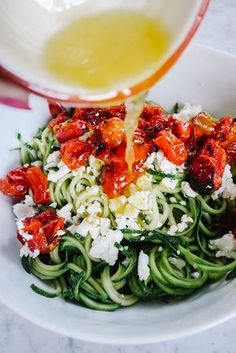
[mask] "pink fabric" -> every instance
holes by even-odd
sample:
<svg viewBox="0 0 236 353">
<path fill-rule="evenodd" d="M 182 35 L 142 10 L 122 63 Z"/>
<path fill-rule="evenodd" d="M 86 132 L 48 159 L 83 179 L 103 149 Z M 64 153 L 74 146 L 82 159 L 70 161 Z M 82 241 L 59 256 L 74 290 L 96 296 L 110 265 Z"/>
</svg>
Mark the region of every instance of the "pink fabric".
<svg viewBox="0 0 236 353">
<path fill-rule="evenodd" d="M 30 109 L 27 102 L 15 98 L 5 97 L 0 97 L 0 104 L 6 105 L 11 107 L 21 109 L 28 110 Z"/>
</svg>

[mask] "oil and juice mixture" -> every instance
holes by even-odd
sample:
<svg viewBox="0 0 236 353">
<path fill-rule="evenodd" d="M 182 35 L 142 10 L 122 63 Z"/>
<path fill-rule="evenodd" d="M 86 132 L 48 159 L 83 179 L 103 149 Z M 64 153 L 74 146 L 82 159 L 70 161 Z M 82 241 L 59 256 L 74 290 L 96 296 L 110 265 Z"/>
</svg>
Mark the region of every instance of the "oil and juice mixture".
<svg viewBox="0 0 236 353">
<path fill-rule="evenodd" d="M 169 32 L 165 26 L 160 22 L 142 13 L 127 11 L 116 10 L 97 14 L 90 17 L 81 18 L 67 26 L 50 38 L 45 47 L 43 55 L 44 64 L 49 72 L 56 78 L 67 84 L 99 93 L 104 92 L 111 92 L 120 88 L 128 88 L 130 83 L 139 82 L 139 77 L 146 73 L 154 72 L 165 55 L 171 44 L 171 37 Z M 131 102 L 129 101 L 127 105 L 127 115 L 125 124 L 125 128 L 127 137 L 127 151 L 126 155 L 128 164 L 132 166 L 132 140 L 133 132 L 137 125 L 138 118 L 143 106 L 143 100 L 140 95 L 138 100 Z"/>
</svg>

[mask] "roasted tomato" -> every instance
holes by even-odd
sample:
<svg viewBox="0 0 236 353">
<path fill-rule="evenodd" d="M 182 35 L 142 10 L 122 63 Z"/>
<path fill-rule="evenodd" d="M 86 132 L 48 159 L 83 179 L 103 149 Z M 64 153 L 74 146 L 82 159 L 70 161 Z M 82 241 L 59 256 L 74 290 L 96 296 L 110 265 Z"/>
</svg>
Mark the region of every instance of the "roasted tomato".
<svg viewBox="0 0 236 353">
<path fill-rule="evenodd" d="M 128 186 L 129 182 L 128 168 L 126 163 L 113 162 L 110 164 L 105 166 L 103 170 L 102 181 L 103 188 L 103 192 L 110 198 L 114 198 L 118 196 L 123 193 L 127 186 Z"/>
<path fill-rule="evenodd" d="M 146 160 L 148 156 L 151 152 L 153 147 L 151 143 L 145 143 L 141 144 L 135 143 L 133 145 L 134 153 L 134 157 L 133 170 L 136 171 L 141 171 L 145 169 L 145 167 L 143 167 L 143 165 Z"/>
<path fill-rule="evenodd" d="M 92 126 L 97 127 L 102 121 L 115 117 L 119 118 L 122 120 L 126 119 L 125 118 L 126 112 L 126 108 L 124 104 L 120 105 L 119 105 L 107 108 L 77 108 L 72 118 L 73 120 L 77 120 L 78 119 L 83 120 L 91 124 Z"/>
<path fill-rule="evenodd" d="M 20 200 L 24 198 L 24 197 L 27 193 L 29 189 L 29 183 L 26 175 L 27 169 L 28 168 L 23 167 L 19 167 L 9 172 L 8 173 L 5 178 L 1 179 L 0 180 L 0 191 L 6 195 Z"/>
<path fill-rule="evenodd" d="M 189 167 L 189 177 L 190 183 L 193 188 L 201 193 L 210 193 L 215 191 L 221 186 L 222 182 L 222 178 L 227 159 L 225 151 L 220 146 L 217 142 L 213 140 L 209 140 L 200 151 L 198 155 L 194 158 Z"/>
<path fill-rule="evenodd" d="M 188 157 L 188 153 L 186 148 L 183 142 L 179 139 L 170 131 L 161 131 L 158 135 L 156 139 L 154 141 L 157 146 L 162 150 L 166 158 L 171 162 L 177 165 L 181 165 L 182 164 L 186 161 Z"/>
<path fill-rule="evenodd" d="M 75 139 L 81 136 L 86 132 L 88 131 L 88 128 L 87 123 L 81 120 L 77 120 L 75 121 L 68 122 L 66 123 L 61 125 L 55 132 L 56 139 L 57 139 L 59 143 L 63 143 L 70 140 Z"/>
<path fill-rule="evenodd" d="M 64 113 L 65 112 L 65 108 L 59 103 L 54 102 L 49 100 L 48 103 L 49 110 L 52 117 L 52 118 L 56 118 L 60 113 Z"/>
<path fill-rule="evenodd" d="M 115 117 L 104 121 L 101 123 L 100 128 L 102 138 L 106 145 L 111 148 L 115 148 L 119 146 L 121 144 L 125 137 L 123 122 L 121 119 Z"/>
<path fill-rule="evenodd" d="M 48 126 L 51 129 L 55 132 L 63 122 L 65 122 L 68 118 L 68 117 L 67 113 L 60 113 L 60 114 L 51 120 L 49 121 Z"/>
<path fill-rule="evenodd" d="M 92 151 L 92 148 L 90 144 L 84 141 L 79 140 L 77 139 L 73 139 L 62 144 L 61 149 L 61 156 L 64 163 L 72 170 L 76 169 L 87 164 L 88 158 Z"/>
<path fill-rule="evenodd" d="M 31 189 L 33 193 L 33 198 L 36 204 L 46 204 L 50 203 L 50 195 L 48 189 L 48 183 L 47 178 L 39 167 L 35 166 L 28 168 L 26 174 L 27 174 L 27 178 Z"/>
<path fill-rule="evenodd" d="M 149 125 L 153 127 L 157 125 L 160 121 L 161 120 L 160 118 L 163 114 L 163 108 L 157 105 L 144 104 L 144 107 L 142 112 L 140 118 L 141 119 L 145 120 Z"/>
<path fill-rule="evenodd" d="M 38 250 L 42 253 L 50 253 L 56 246 L 60 241 L 60 236 L 57 234 L 59 230 L 64 230 L 64 219 L 57 216 L 55 212 L 51 210 L 48 210 L 43 212 L 35 217 L 27 218 L 23 221 L 24 226 L 23 231 L 27 233 L 32 236 L 32 239 L 26 240 L 23 236 L 18 233 L 17 236 L 21 243 L 24 244 L 27 242 L 28 246 L 31 251 Z"/>
<path fill-rule="evenodd" d="M 190 139 L 192 130 L 191 125 L 187 122 L 186 122 L 179 120 L 176 119 L 173 124 L 172 130 L 173 134 L 183 142 L 185 143 L 186 142 Z"/>
<path fill-rule="evenodd" d="M 224 117 L 220 119 L 215 126 L 214 130 L 212 134 L 212 137 L 216 140 L 223 142 L 227 140 L 233 124 L 233 118 L 229 117 Z"/>
<path fill-rule="evenodd" d="M 196 136 L 199 138 L 203 136 L 204 135 L 211 135 L 214 131 L 214 130 L 216 123 L 216 119 L 212 117 L 212 116 L 205 112 L 202 112 L 195 116 L 191 121 L 193 126 L 195 136 Z"/>
</svg>

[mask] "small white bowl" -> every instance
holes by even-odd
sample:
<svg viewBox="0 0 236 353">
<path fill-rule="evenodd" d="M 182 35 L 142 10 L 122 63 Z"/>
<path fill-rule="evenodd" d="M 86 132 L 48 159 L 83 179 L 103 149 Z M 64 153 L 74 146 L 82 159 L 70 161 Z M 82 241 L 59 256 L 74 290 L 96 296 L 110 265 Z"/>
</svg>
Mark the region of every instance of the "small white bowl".
<svg viewBox="0 0 236 353">
<path fill-rule="evenodd" d="M 15 235 L 16 231 L 9 198 L 0 196 L 0 227 L 1 231 L 0 242 L 0 281 L 1 285 L 0 300 L 10 308 L 29 320 L 47 329 L 76 338 L 94 342 L 124 344 L 137 344 L 164 341 L 188 335 L 204 330 L 231 318 L 236 315 L 236 281 L 225 283 L 220 283 L 205 289 L 193 296 L 176 304 L 162 304 L 155 302 L 139 304 L 133 307 L 122 309 L 112 313 L 99 312 L 65 302 L 61 299 L 46 299 L 34 293 L 30 288 L 30 284 L 37 281 L 34 277 L 25 273 L 20 264 L 19 247 Z M 172 108 L 176 101 L 202 105 L 204 109 L 218 115 L 230 113 L 236 113 L 236 58 L 221 52 L 198 46 L 193 46 L 187 50 L 183 57 L 172 70 L 150 93 L 151 98 L 168 109 Z M 34 111 L 22 111 L 11 108 L 0 106 L 1 121 L 0 138 L 0 151 L 1 175 L 11 168 L 15 166 L 18 160 L 16 152 L 10 152 L 11 148 L 17 146 L 16 133 L 20 131 L 27 140 L 47 119 L 45 107 L 42 101 Z"/>
</svg>

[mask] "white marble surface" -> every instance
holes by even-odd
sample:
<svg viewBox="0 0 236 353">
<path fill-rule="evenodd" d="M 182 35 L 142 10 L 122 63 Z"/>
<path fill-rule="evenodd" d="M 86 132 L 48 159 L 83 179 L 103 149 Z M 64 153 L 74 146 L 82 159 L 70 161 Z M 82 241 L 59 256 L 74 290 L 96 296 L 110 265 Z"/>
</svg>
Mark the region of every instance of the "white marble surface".
<svg viewBox="0 0 236 353">
<path fill-rule="evenodd" d="M 157 344 L 138 346 L 113 346 L 94 344 L 79 341 L 49 332 L 32 324 L 21 318 L 0 304 L 0 353 L 49 353 L 53 352 L 64 353 L 135 353 L 133 352 L 142 353 L 200 353 L 236 353 L 236 337 L 235 333 L 236 323 L 236 319 L 229 321 L 222 325 L 197 335 L 174 341 Z M 194 40 L 195 42 L 210 46 L 236 54 L 236 22 L 235 18 L 236 10 L 236 0 L 212 0 L 212 3 L 202 26 Z"/>
</svg>

